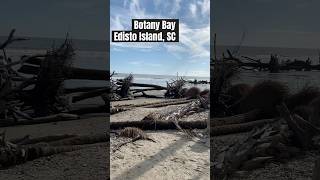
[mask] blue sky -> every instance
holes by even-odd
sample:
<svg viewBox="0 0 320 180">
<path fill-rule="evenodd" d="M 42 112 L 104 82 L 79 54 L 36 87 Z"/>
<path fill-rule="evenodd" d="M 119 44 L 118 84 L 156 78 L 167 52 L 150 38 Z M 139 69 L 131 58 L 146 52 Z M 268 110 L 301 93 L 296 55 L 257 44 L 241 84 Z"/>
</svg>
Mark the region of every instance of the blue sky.
<svg viewBox="0 0 320 180">
<path fill-rule="evenodd" d="M 228 45 L 234 45 L 239 43 L 243 32 L 247 32 L 245 38 L 243 45 L 254 46 L 284 47 L 295 48 L 320 48 L 320 25 L 319 21 L 320 13 L 320 0 L 214 0 L 211 5 L 213 6 L 213 24 L 214 28 L 213 31 L 217 33 L 217 44 Z"/>
<path fill-rule="evenodd" d="M 111 51 L 110 55 L 111 65 L 111 71 L 115 71 L 119 73 L 132 73 L 147 74 L 170 75 L 176 75 L 177 73 L 181 76 L 209 76 L 210 72 L 209 67 L 210 17 L 210 0 L 110 0 L 110 25 L 111 30 L 131 30 L 131 19 L 136 18 L 176 18 L 180 21 L 179 26 L 180 32 L 179 34 L 180 42 L 174 43 L 111 43 Z"/>
</svg>

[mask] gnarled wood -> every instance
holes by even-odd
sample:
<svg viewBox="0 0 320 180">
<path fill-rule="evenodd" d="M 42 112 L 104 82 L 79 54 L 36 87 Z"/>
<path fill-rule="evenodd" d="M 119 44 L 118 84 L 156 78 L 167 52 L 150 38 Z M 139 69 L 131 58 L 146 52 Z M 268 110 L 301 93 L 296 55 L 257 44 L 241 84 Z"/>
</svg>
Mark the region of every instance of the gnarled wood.
<svg viewBox="0 0 320 180">
<path fill-rule="evenodd" d="M 265 119 L 248 122 L 244 123 L 236 124 L 232 124 L 220 126 L 215 126 L 210 128 L 210 135 L 213 136 L 225 135 L 228 134 L 245 132 L 249 131 L 257 127 L 260 127 L 269 123 L 271 123 L 278 120 L 279 119 Z"/>
<path fill-rule="evenodd" d="M 127 127 L 136 127 L 145 130 L 158 130 L 173 129 L 177 129 L 177 128 L 174 122 L 170 121 L 155 121 L 157 122 L 151 121 L 124 121 L 122 122 L 110 122 L 110 129 L 114 129 L 113 130 L 117 129 L 121 129 Z M 206 122 L 207 121 L 179 121 L 179 124 L 181 128 L 186 129 L 204 129 L 207 127 Z"/>
<path fill-rule="evenodd" d="M 246 113 L 236 115 L 228 117 L 218 118 L 212 118 L 210 124 L 211 127 L 226 125 L 231 124 L 236 124 L 243 123 L 251 121 L 256 120 L 259 114 L 260 110 L 256 109 L 254 110 L 252 110 Z"/>
</svg>

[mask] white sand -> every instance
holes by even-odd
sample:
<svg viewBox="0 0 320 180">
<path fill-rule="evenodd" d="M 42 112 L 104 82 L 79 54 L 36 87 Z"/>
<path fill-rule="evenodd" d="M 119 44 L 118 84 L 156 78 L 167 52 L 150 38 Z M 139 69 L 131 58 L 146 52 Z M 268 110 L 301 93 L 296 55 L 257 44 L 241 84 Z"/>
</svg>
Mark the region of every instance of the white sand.
<svg viewBox="0 0 320 180">
<path fill-rule="evenodd" d="M 210 163 L 209 154 L 210 150 L 209 143 L 209 138 L 199 141 L 194 141 L 189 138 L 183 133 L 176 130 L 168 130 L 164 131 L 145 131 L 156 143 L 144 140 L 139 140 L 133 143 L 130 143 L 123 146 L 118 150 L 111 154 L 110 161 L 110 172 L 112 180 L 130 179 L 153 180 L 164 180 L 169 179 L 180 180 L 191 179 L 189 180 L 204 179 L 210 179 Z M 167 111 L 177 106 L 167 106 L 169 107 L 157 108 L 136 108 L 132 110 L 116 114 L 111 116 L 111 121 L 127 121 L 140 120 L 151 112 L 160 111 Z M 182 119 L 183 120 L 205 120 L 208 116 L 208 112 L 197 113 Z M 120 143 L 119 137 L 111 136 L 111 149 L 115 146 Z M 120 102 L 123 104 L 140 104 L 142 100 L 137 99 L 129 102 Z"/>
<path fill-rule="evenodd" d="M 160 132 L 151 132 L 147 134 L 156 141 L 156 143 L 149 141 L 142 140 L 127 144 L 111 155 L 111 179 L 115 180 L 126 179 L 151 179 L 175 179 L 179 180 L 192 179 L 209 179 L 210 171 L 209 149 L 208 145 L 198 141 L 198 142 L 193 141 L 186 137 L 186 135 L 180 132 L 174 131 L 162 131 Z"/>
</svg>

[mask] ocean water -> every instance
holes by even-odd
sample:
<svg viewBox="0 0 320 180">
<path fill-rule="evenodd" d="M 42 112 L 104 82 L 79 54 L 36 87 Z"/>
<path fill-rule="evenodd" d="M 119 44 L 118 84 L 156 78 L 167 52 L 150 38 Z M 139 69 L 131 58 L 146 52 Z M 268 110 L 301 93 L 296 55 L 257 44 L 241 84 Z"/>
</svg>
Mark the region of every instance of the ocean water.
<svg viewBox="0 0 320 180">
<path fill-rule="evenodd" d="M 166 87 L 167 86 L 167 82 L 172 82 L 172 81 L 177 79 L 177 76 L 165 75 L 159 75 L 141 74 L 133 74 L 133 82 L 137 83 L 152 84 L 158 85 Z M 185 80 L 190 80 L 192 81 L 196 79 L 197 81 L 204 80 L 208 81 L 211 79 L 208 77 L 202 77 L 186 76 L 181 77 Z M 209 84 L 195 84 L 197 85 L 191 84 L 186 84 L 186 88 L 187 87 L 195 86 L 202 90 L 211 88 Z M 118 73 L 113 76 L 114 79 L 122 79 L 130 74 L 120 73 Z"/>
<path fill-rule="evenodd" d="M 291 71 L 282 71 L 279 73 L 274 73 L 254 71 L 241 71 L 239 75 L 233 79 L 233 83 L 245 83 L 254 84 L 260 81 L 265 80 L 272 80 L 279 81 L 285 83 L 289 87 L 291 92 L 295 92 L 308 85 L 320 87 L 320 71 L 297 71 L 293 70 Z M 309 57 L 313 64 L 319 64 L 319 49 L 308 49 L 286 48 L 262 47 L 240 47 L 237 56 L 247 56 L 255 59 L 259 59 L 263 62 L 269 62 L 271 54 L 277 54 L 280 60 L 280 62 L 288 59 L 293 60 L 295 59 L 300 60 L 307 60 Z M 217 48 L 217 52 L 221 54 L 228 49 L 231 51 L 236 48 L 232 46 L 221 46 Z"/>
<path fill-rule="evenodd" d="M 261 72 L 243 71 L 241 73 L 234 78 L 232 82 L 235 84 L 238 83 L 247 83 L 252 85 L 258 82 L 260 82 L 264 80 L 272 80 L 281 82 L 287 85 L 292 93 L 299 91 L 301 89 L 306 86 L 313 86 L 320 87 L 320 71 L 308 71 L 310 72 L 304 71 L 286 71 L 278 73 Z"/>
<path fill-rule="evenodd" d="M 276 73 L 249 71 L 242 71 L 233 81 L 233 83 L 248 83 L 253 84 L 262 80 L 267 80 L 267 79 L 280 81 L 286 83 L 292 91 L 296 91 L 307 85 L 312 85 L 320 87 L 320 71 L 287 71 Z M 109 67 L 107 46 L 107 42 L 103 41 L 89 40 L 73 40 L 76 55 L 73 61 L 73 66 L 83 68 L 104 70 L 108 70 Z M 280 59 L 280 60 L 293 59 L 305 60 L 309 57 L 314 65 L 319 63 L 319 50 L 315 49 L 274 48 L 270 47 L 244 47 L 239 48 L 239 55 L 247 56 L 268 62 L 270 58 L 270 54 L 278 54 Z M 7 55 L 11 57 L 14 60 L 18 60 L 23 55 L 28 55 L 43 54 L 54 45 L 57 46 L 61 44 L 65 39 L 39 38 L 30 38 L 32 40 L 14 43 L 7 48 Z M 156 75 L 152 75 L 134 74 L 134 82 L 140 83 L 153 84 L 164 86 L 169 82 L 176 78 L 176 76 Z M 67 87 L 90 86 L 106 86 L 108 82 L 104 81 L 80 80 L 69 80 L 65 82 Z M 237 49 L 232 46 L 218 46 L 217 51 L 219 56 L 228 49 L 232 50 Z M 205 80 L 209 81 L 209 77 L 182 77 L 186 80 Z M 114 78 L 122 78 L 126 76 L 125 72 L 114 75 Z M 204 89 L 209 88 L 209 85 L 197 85 L 199 88 Z M 0 42 L 4 42 L 7 37 L 0 37 Z"/>
</svg>

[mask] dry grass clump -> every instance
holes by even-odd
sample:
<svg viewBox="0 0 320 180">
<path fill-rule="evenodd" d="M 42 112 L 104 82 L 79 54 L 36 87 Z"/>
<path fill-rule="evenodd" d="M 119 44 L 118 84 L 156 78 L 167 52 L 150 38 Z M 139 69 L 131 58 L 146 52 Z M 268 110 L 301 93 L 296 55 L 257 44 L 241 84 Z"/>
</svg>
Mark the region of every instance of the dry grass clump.
<svg viewBox="0 0 320 180">
<path fill-rule="evenodd" d="M 254 109 L 259 109 L 261 110 L 264 117 L 268 117 L 277 115 L 277 112 L 276 105 L 278 105 L 282 102 L 288 97 L 288 87 L 282 83 L 276 81 L 266 80 L 268 81 L 263 81 L 254 85 L 249 93 L 239 101 L 238 105 L 236 109 L 239 113 L 244 113 Z"/>
<path fill-rule="evenodd" d="M 200 94 L 200 89 L 197 87 L 192 87 L 188 89 L 185 94 L 185 97 L 189 99 L 194 99 L 198 98 L 198 97 Z"/>
<path fill-rule="evenodd" d="M 250 85 L 243 83 L 239 83 L 241 84 L 236 84 L 231 86 L 231 87 L 227 89 L 226 94 L 226 95 L 230 96 L 230 101 L 233 102 L 234 102 L 242 98 L 248 94 L 252 88 Z"/>
<path fill-rule="evenodd" d="M 145 134 L 141 129 L 133 127 L 128 127 L 124 128 L 124 129 L 120 131 L 119 135 L 122 137 L 133 138 L 135 138 L 139 136 L 145 136 Z"/>
<path fill-rule="evenodd" d="M 306 86 L 303 88 L 298 92 L 294 94 L 289 96 L 286 100 L 286 103 L 289 109 L 294 109 L 299 106 L 303 106 L 307 105 L 313 100 L 317 97 L 320 96 L 320 92 L 319 88 L 311 86 Z"/>
</svg>

